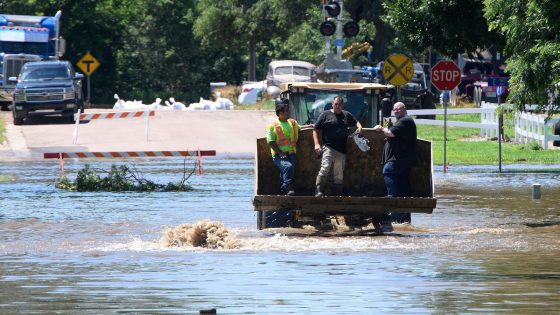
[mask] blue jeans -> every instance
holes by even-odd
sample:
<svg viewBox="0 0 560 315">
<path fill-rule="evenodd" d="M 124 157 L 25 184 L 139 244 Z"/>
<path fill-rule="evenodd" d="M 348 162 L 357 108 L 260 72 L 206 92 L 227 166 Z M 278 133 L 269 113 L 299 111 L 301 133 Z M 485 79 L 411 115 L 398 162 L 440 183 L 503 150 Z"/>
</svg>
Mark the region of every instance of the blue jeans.
<svg viewBox="0 0 560 315">
<path fill-rule="evenodd" d="M 382 172 L 388 193 L 388 196 L 393 197 L 403 197 L 410 196 L 411 192 L 409 178 L 410 167 L 397 165 L 395 162 L 387 162 L 384 166 Z"/>
<path fill-rule="evenodd" d="M 288 154 L 286 158 L 280 158 L 280 156 L 276 154 L 272 158 L 274 164 L 276 165 L 280 172 L 280 191 L 284 194 L 288 192 L 291 187 L 293 183 L 295 164 L 296 158 L 296 154 Z"/>
<path fill-rule="evenodd" d="M 389 197 L 407 197 L 411 195 L 411 192 L 409 178 L 409 174 L 411 167 L 395 165 L 397 164 L 394 162 L 387 162 L 383 168 L 383 174 Z M 398 223 L 411 223 L 411 214 L 407 213 L 387 212 L 385 215 L 384 219 Z"/>
</svg>

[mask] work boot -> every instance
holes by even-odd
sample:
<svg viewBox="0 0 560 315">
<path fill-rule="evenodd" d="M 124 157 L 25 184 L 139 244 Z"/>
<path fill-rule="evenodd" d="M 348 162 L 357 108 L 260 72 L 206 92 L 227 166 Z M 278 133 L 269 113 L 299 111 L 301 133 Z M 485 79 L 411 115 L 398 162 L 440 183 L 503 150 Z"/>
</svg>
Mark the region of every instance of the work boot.
<svg viewBox="0 0 560 315">
<path fill-rule="evenodd" d="M 343 192 L 343 184 L 334 184 L 333 187 L 333 195 L 338 196 L 342 196 Z"/>
<path fill-rule="evenodd" d="M 315 197 L 320 197 L 324 196 L 324 188 L 326 180 L 324 176 L 317 176 L 316 181 L 316 192 Z"/>
<path fill-rule="evenodd" d="M 385 213 L 378 221 L 376 220 L 372 223 L 374 223 L 374 227 L 376 231 L 378 234 L 389 233 L 394 231 L 391 219 L 388 213 Z"/>
<path fill-rule="evenodd" d="M 295 195 L 295 190 L 294 192 L 293 186 L 294 185 L 291 184 L 287 185 L 286 190 L 287 191 L 286 194 L 287 196 L 291 196 Z"/>
</svg>

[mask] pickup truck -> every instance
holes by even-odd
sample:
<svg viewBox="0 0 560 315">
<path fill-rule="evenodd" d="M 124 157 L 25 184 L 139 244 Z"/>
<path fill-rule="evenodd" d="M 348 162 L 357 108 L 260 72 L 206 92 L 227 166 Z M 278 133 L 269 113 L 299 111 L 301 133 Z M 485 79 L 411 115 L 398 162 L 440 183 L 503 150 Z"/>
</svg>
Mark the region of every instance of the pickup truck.
<svg viewBox="0 0 560 315">
<path fill-rule="evenodd" d="M 18 78 L 10 76 L 9 81 L 17 83 L 14 90 L 12 107 L 13 121 L 15 125 L 22 125 L 25 118 L 31 115 L 62 115 L 74 121 L 74 115 L 79 109 L 83 110 L 83 97 L 82 86 L 83 74 L 76 73 L 70 62 L 66 61 L 40 61 L 25 63 Z"/>
</svg>

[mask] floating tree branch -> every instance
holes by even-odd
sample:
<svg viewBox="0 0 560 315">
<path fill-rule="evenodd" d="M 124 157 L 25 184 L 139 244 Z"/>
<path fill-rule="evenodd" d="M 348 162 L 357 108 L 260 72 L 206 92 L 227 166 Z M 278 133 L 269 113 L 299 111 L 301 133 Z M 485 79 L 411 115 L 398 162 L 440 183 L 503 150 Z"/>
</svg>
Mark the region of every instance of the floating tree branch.
<svg viewBox="0 0 560 315">
<path fill-rule="evenodd" d="M 57 188 L 72 191 L 109 191 L 113 192 L 130 191 L 190 191 L 194 189 L 187 182 L 197 169 L 198 165 L 196 161 L 190 170 L 187 166 L 187 158 L 183 163 L 183 172 L 181 180 L 177 182 L 170 182 L 166 184 L 159 184 L 145 178 L 143 173 L 133 166 L 122 165 L 118 166 L 113 164 L 109 171 L 93 168 L 87 163 L 83 169 L 79 170 L 75 181 L 70 180 L 64 176 L 57 179 L 55 186 Z M 100 174 L 107 174 L 104 178 Z"/>
</svg>

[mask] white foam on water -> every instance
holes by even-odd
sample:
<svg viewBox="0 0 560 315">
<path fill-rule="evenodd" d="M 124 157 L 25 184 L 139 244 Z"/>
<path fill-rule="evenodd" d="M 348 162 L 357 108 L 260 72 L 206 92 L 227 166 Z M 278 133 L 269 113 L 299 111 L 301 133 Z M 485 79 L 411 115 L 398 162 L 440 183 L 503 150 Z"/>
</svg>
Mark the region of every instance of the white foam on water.
<svg viewBox="0 0 560 315">
<path fill-rule="evenodd" d="M 174 228 L 167 228 L 162 241 L 166 247 L 200 247 L 214 249 L 234 249 L 239 248 L 239 240 L 233 235 L 229 231 L 222 222 L 213 222 L 209 220 L 202 220 L 204 221 L 199 221 L 192 225 L 188 224 L 182 224 Z"/>
<path fill-rule="evenodd" d="M 217 221 L 201 220 L 193 224 L 185 223 L 174 227 L 166 228 L 161 232 L 161 237 L 147 240 L 132 235 L 129 241 L 95 243 L 88 247 L 88 251 L 110 252 L 115 251 L 133 251 L 138 252 L 149 251 L 232 251 L 283 252 L 330 252 L 337 253 L 390 251 L 403 252 L 422 250 L 438 251 L 443 250 L 480 250 L 486 248 L 493 250 L 500 249 L 522 249 L 527 248 L 527 243 L 521 236 L 515 237 L 519 233 L 519 228 L 454 227 L 450 228 L 424 227 L 416 227 L 409 225 L 395 225 L 395 232 L 383 235 L 367 234 L 356 232 L 338 232 L 321 233 L 307 229 L 282 229 L 261 231 L 250 229 L 229 229 L 221 222 Z"/>
</svg>

